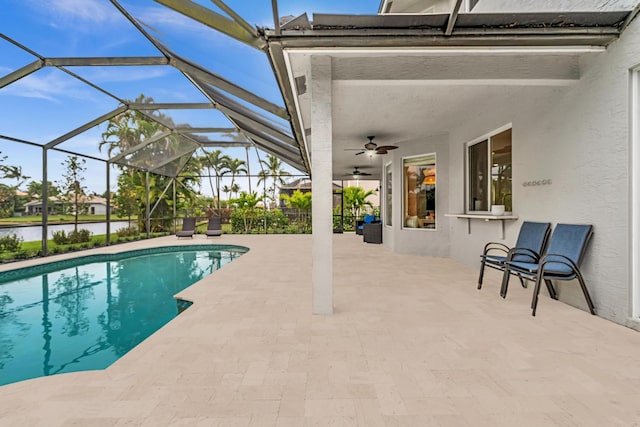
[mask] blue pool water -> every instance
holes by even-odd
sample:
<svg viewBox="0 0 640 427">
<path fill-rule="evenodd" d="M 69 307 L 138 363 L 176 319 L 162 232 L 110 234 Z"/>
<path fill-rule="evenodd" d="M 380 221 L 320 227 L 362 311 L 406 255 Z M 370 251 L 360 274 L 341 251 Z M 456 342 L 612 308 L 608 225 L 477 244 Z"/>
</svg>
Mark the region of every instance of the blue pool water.
<svg viewBox="0 0 640 427">
<path fill-rule="evenodd" d="M 172 319 L 188 304 L 174 300 L 174 295 L 246 252 L 246 248 L 222 245 L 199 245 L 147 249 L 110 255 L 95 255 L 0 273 L 0 385 L 31 378 L 81 370 L 104 369 Z"/>
</svg>

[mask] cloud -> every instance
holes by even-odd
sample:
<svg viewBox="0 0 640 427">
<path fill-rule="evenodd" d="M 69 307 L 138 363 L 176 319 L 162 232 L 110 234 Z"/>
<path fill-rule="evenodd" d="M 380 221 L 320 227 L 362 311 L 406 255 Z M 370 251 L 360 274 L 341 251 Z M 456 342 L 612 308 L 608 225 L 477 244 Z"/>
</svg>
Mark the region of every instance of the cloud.
<svg viewBox="0 0 640 427">
<path fill-rule="evenodd" d="M 21 79 L 9 85 L 2 89 L 3 95 L 9 95 L 26 98 L 31 98 L 42 99 L 54 102 L 61 102 L 61 100 L 66 98 L 79 99 L 87 99 L 92 98 L 98 93 L 81 82 L 65 75 L 56 70 L 47 70 L 32 74 Z"/>
<path fill-rule="evenodd" d="M 121 21 L 121 15 L 113 5 L 108 2 L 101 0 L 58 0 L 54 1 L 46 0 L 29 0 L 29 5 L 36 13 L 47 18 L 49 25 L 55 28 L 66 28 L 71 27 L 75 30 L 90 31 L 96 25 L 112 24 Z"/>
</svg>

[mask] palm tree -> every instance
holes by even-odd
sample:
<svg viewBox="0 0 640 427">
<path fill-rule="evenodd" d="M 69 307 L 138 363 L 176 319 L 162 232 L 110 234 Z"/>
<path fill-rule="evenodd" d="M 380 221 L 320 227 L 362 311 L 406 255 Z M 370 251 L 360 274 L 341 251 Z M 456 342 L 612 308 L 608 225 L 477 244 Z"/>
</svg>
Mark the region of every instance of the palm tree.
<svg viewBox="0 0 640 427">
<path fill-rule="evenodd" d="M 251 176 L 250 169 L 249 154 L 250 146 L 246 146 L 245 148 L 246 152 L 246 163 L 247 169 L 248 189 L 248 193 L 250 194 L 252 193 L 251 186 Z"/>
<path fill-rule="evenodd" d="M 291 196 L 284 194 L 280 196 L 284 200 L 288 207 L 297 209 L 297 223 L 305 230 L 307 223 L 303 224 L 302 217 L 302 212 L 304 211 L 308 212 L 312 206 L 312 192 L 306 192 L 304 193 L 299 190 L 295 190 Z"/>
<path fill-rule="evenodd" d="M 270 178 L 273 180 L 273 186 L 270 186 L 268 190 L 271 191 L 270 199 L 274 202 L 276 201 L 276 191 L 278 186 L 286 183 L 284 177 L 292 176 L 290 173 L 282 169 L 283 163 L 276 156 L 268 155 L 266 161 L 261 159 L 260 161 L 264 168 L 259 174 L 258 184 Z"/>
<path fill-rule="evenodd" d="M 235 158 L 229 158 L 225 165 L 224 165 L 228 171 L 231 175 L 231 187 L 233 188 L 235 184 L 235 176 L 240 173 L 247 173 L 247 169 L 245 168 L 246 162 L 242 160 Z"/>
<path fill-rule="evenodd" d="M 235 195 L 236 198 L 238 195 L 238 193 L 240 190 L 239 184 L 235 183 L 230 187 L 230 191 Z"/>
<path fill-rule="evenodd" d="M 362 209 L 366 206 L 373 207 L 372 203 L 366 199 L 370 196 L 374 194 L 374 190 L 369 190 L 365 192 L 362 187 L 356 186 L 358 187 L 345 187 L 343 190 L 343 197 L 345 208 L 349 210 L 354 219 L 357 219 L 360 215 Z"/>
<path fill-rule="evenodd" d="M 224 185 L 221 190 L 227 194 L 227 200 L 230 200 L 230 195 L 232 191 L 231 187 L 227 185 Z"/>
<path fill-rule="evenodd" d="M 223 176 L 229 172 L 228 168 L 226 166 L 231 159 L 227 156 L 222 154 L 222 150 L 216 150 L 211 152 L 207 152 L 199 159 L 203 169 L 206 169 L 212 191 L 212 194 L 214 191 L 213 184 L 211 180 L 211 173 L 212 169 L 216 180 L 216 187 L 215 196 L 217 196 L 218 201 L 217 205 L 219 215 L 220 211 L 220 181 Z"/>
</svg>

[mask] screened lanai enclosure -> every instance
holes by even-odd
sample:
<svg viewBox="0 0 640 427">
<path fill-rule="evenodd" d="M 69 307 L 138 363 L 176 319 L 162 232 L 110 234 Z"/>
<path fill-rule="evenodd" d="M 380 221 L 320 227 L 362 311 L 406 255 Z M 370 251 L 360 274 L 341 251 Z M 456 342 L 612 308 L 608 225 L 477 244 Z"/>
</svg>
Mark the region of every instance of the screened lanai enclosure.
<svg viewBox="0 0 640 427">
<path fill-rule="evenodd" d="M 47 230 L 61 196 L 55 188 L 70 183 L 85 194 L 102 195 L 106 206 L 106 238 L 109 245 L 112 206 L 123 208 L 133 197 L 141 208 L 147 234 L 152 231 L 154 218 L 170 218 L 172 226 L 182 210 L 192 207 L 194 193 L 205 193 L 219 201 L 225 190 L 229 198 L 261 189 L 274 191 L 278 180 L 304 178 L 309 170 L 308 159 L 297 142 L 258 25 L 278 26 L 277 18 L 264 23 L 264 16 L 278 16 L 276 2 L 242 2 L 161 0 L 154 2 L 137 0 L 29 2 L 11 0 L 4 5 L 0 23 L 0 143 L 3 183 L 12 196 L 29 186 L 31 196 L 40 201 L 37 211 L 42 217 L 42 254 L 47 254 Z M 221 174 L 220 161 L 223 154 L 237 162 Z M 70 159 L 75 159 L 77 168 L 69 167 Z M 126 194 L 134 186 L 139 191 Z"/>
</svg>

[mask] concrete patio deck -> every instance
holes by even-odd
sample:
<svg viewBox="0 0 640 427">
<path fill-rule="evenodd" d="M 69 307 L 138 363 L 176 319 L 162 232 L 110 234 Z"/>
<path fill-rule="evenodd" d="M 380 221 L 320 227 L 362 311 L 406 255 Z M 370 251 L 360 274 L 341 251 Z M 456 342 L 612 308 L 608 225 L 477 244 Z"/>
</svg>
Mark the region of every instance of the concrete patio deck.
<svg viewBox="0 0 640 427">
<path fill-rule="evenodd" d="M 523 289 L 514 281 L 506 301 L 498 296 L 499 276 L 489 271 L 482 291 L 475 290 L 478 270 L 447 259 L 394 254 L 380 245 L 363 244 L 359 235 L 334 235 L 334 315 L 311 316 L 311 237 L 295 235 L 244 236 L 226 235 L 208 242 L 249 246 L 250 252 L 181 293 L 182 297 L 195 301 L 193 306 L 104 371 L 81 372 L 37 379 L 0 387 L 0 425 L 5 426 L 367 426 L 640 426 L 640 333 L 542 296 L 535 319 L 529 311 L 531 289 Z M 204 236 L 178 241 L 174 236 L 101 249 L 108 252 L 160 245 L 204 243 Z"/>
</svg>

